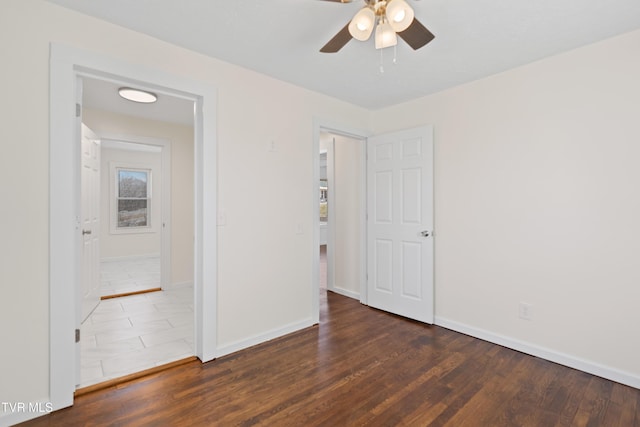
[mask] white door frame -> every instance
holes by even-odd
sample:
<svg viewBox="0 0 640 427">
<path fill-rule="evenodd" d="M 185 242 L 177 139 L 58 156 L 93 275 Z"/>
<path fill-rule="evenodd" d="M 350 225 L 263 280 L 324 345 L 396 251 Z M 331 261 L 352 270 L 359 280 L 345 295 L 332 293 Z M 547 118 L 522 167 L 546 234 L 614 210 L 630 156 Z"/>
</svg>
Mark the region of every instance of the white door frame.
<svg viewBox="0 0 640 427">
<path fill-rule="evenodd" d="M 361 245 L 360 290 L 360 302 L 367 303 L 366 269 L 366 145 L 368 133 L 362 130 L 339 124 L 329 120 L 314 118 L 313 123 L 312 154 L 312 181 L 311 186 L 313 195 L 312 200 L 312 283 L 312 319 L 314 324 L 319 324 L 319 241 L 319 208 L 318 185 L 320 177 L 319 152 L 319 145 L 320 135 L 322 131 L 337 135 L 363 140 L 362 155 L 361 159 L 362 165 L 362 197 L 360 203 L 363 220 L 361 234 L 362 238 Z M 331 229 L 331 224 L 329 224 L 330 232 L 328 238 L 328 245 L 333 244 Z"/>
<path fill-rule="evenodd" d="M 203 362 L 215 359 L 217 342 L 216 320 L 217 308 L 217 235 L 215 222 L 217 207 L 216 102 L 217 90 L 209 84 L 170 74 L 155 68 L 124 62 L 92 52 L 52 43 L 50 53 L 50 101 L 49 105 L 50 123 L 50 141 L 49 146 L 50 166 L 49 279 L 50 317 L 50 398 L 53 411 L 72 405 L 75 388 L 75 366 L 77 362 L 74 349 L 76 291 L 79 279 L 77 272 L 79 253 L 77 234 L 79 230 L 79 146 L 75 135 L 76 101 L 76 76 L 86 75 L 135 85 L 162 93 L 191 100 L 195 102 L 194 133 L 194 182 L 195 198 L 194 260 L 195 334 L 196 354 Z"/>
<path fill-rule="evenodd" d="M 118 142 L 151 146 L 160 147 L 161 152 L 161 222 L 159 230 L 161 237 L 160 259 L 161 269 L 161 281 L 160 285 L 164 289 L 170 285 L 171 273 L 171 230 L 172 226 L 171 213 L 171 141 L 163 138 L 148 137 L 127 135 L 120 135 L 107 133 L 100 135 L 101 140 L 108 143 L 112 141 L 118 143 Z"/>
</svg>

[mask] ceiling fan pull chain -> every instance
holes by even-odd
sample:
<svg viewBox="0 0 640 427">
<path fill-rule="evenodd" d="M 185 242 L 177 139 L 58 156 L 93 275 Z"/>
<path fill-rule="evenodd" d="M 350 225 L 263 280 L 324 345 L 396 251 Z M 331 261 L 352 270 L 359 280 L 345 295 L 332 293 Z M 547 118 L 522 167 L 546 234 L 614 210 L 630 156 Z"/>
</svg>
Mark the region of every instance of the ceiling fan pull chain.
<svg viewBox="0 0 640 427">
<path fill-rule="evenodd" d="M 385 49 L 379 49 L 380 51 L 380 68 L 379 66 L 380 73 L 384 73 L 383 56 L 383 50 Z"/>
<path fill-rule="evenodd" d="M 394 45 L 394 51 L 393 64 L 397 64 L 397 45 Z"/>
</svg>

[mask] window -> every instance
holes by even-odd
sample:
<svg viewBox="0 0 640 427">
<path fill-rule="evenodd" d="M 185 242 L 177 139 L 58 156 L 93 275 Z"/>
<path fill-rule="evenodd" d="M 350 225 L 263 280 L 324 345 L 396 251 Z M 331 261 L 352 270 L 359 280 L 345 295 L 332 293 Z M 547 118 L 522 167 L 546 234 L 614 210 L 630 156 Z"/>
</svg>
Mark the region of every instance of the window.
<svg viewBox="0 0 640 427">
<path fill-rule="evenodd" d="M 116 213 L 117 229 L 132 229 L 151 226 L 150 216 L 151 200 L 151 171 L 143 169 L 116 168 Z"/>
</svg>

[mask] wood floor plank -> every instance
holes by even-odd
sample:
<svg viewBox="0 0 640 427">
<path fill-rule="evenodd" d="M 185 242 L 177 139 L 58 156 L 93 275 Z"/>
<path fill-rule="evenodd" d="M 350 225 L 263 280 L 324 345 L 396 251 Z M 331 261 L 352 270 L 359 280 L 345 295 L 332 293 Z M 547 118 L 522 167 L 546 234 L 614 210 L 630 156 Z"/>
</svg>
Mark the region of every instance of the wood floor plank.
<svg viewBox="0 0 640 427">
<path fill-rule="evenodd" d="M 564 382 L 565 386 L 564 391 L 567 396 L 565 404 L 559 408 L 559 417 L 556 426 L 559 427 L 564 427 L 571 426 L 586 390 L 586 388 L 592 376 L 582 372 L 574 370 L 568 370 Z"/>
<path fill-rule="evenodd" d="M 584 426 L 596 426 L 603 425 L 603 419 L 610 401 L 610 398 L 613 382 L 594 376 L 590 380 L 582 400 L 573 421 L 573 425 Z"/>
<path fill-rule="evenodd" d="M 611 401 L 605 417 L 605 422 L 613 422 L 613 419 L 617 419 L 617 425 L 624 426 L 631 426 L 636 425 L 636 414 L 640 411 L 640 407 L 637 406 L 638 402 L 638 395 L 635 389 L 621 384 L 615 383 L 613 387 L 611 395 Z"/>
<path fill-rule="evenodd" d="M 511 387 L 502 390 L 503 405 L 495 408 L 485 419 L 486 425 L 535 425 L 535 423 L 551 426 L 555 424 L 560 414 L 549 410 L 547 406 L 542 404 L 548 394 L 552 393 L 558 377 L 557 365 L 537 358 L 526 358 L 529 362 L 519 377 L 510 382 Z M 533 382 L 531 372 L 540 372 Z"/>
<path fill-rule="evenodd" d="M 321 324 L 203 364 L 196 361 L 76 398 L 74 406 L 28 422 L 24 426 L 240 426 L 488 426 L 603 426 L 640 427 L 640 391 L 436 326 L 429 326 L 364 306 L 352 299 L 329 293 L 321 296 Z"/>
</svg>

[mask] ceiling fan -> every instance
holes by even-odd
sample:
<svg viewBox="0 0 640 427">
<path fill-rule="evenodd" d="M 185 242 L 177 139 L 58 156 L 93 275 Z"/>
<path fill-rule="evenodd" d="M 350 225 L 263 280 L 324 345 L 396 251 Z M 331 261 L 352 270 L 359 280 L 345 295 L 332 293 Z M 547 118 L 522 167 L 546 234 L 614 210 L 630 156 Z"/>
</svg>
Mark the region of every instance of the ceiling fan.
<svg viewBox="0 0 640 427">
<path fill-rule="evenodd" d="M 419 49 L 436 37 L 414 17 L 414 11 L 405 0 L 364 0 L 366 5 L 356 13 L 352 20 L 329 41 L 329 42 L 319 50 L 324 53 L 336 53 L 353 38 L 362 41 L 368 40 L 375 27 L 375 44 L 376 50 L 396 45 L 398 35 L 415 50 Z M 333 2 L 348 3 L 352 0 L 323 0 Z"/>
</svg>

